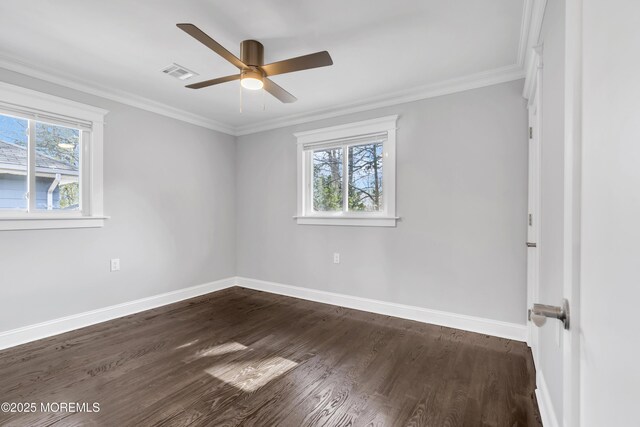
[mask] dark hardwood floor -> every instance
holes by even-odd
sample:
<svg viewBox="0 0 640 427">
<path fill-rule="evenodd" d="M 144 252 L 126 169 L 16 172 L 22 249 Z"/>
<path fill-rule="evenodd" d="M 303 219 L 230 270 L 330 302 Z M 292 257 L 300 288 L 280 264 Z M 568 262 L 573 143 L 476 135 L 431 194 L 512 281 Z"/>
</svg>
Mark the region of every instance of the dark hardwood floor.
<svg viewBox="0 0 640 427">
<path fill-rule="evenodd" d="M 541 426 L 534 394 L 534 371 L 530 353 L 524 343 L 239 288 L 230 289 L 78 330 L 0 352 L 0 402 L 37 403 L 35 413 L 0 413 L 0 424 L 13 426 L 84 425 L 117 426 L 203 426 Z M 99 412 L 41 412 L 40 403 L 98 402 Z"/>
</svg>

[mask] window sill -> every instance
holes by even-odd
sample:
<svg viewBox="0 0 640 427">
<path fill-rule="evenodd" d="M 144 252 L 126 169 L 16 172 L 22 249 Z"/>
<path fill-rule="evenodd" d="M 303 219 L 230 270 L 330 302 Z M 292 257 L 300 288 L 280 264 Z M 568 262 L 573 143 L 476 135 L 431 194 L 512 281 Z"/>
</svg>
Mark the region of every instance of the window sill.
<svg viewBox="0 0 640 427">
<path fill-rule="evenodd" d="M 0 217 L 0 231 L 19 230 L 54 229 L 87 228 L 96 228 L 104 226 L 104 221 L 110 218 L 105 216 L 53 216 L 51 217 L 39 216 L 37 217 Z"/>
<path fill-rule="evenodd" d="M 389 217 L 375 216 L 367 217 L 345 216 L 295 216 L 298 225 L 322 225 L 345 226 L 364 226 L 387 227 L 395 227 L 399 217 Z"/>
</svg>

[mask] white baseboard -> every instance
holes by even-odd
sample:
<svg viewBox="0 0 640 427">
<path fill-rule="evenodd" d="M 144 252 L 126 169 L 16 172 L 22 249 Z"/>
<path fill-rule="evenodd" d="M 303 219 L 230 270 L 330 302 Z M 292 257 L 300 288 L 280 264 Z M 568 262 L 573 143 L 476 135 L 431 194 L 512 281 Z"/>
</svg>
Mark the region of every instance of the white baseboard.
<svg viewBox="0 0 640 427">
<path fill-rule="evenodd" d="M 365 311 L 433 324 L 520 341 L 526 341 L 526 329 L 524 325 L 493 320 L 370 299 L 287 285 L 242 277 L 232 277 L 216 281 L 99 309 L 60 318 L 7 331 L 0 332 L 0 350 L 103 322 L 235 286 L 241 286 L 252 289 Z"/>
<path fill-rule="evenodd" d="M 235 278 L 233 277 L 216 281 L 136 300 L 99 309 L 64 317 L 3 332 L 0 332 L 0 350 L 88 326 L 162 306 L 227 288 L 235 286 Z"/>
<path fill-rule="evenodd" d="M 561 425 L 558 421 L 545 379 L 540 369 L 537 369 L 536 376 L 536 381 L 537 389 L 535 390 L 537 402 L 541 417 L 543 427 L 558 427 Z"/>
<path fill-rule="evenodd" d="M 443 326 L 520 341 L 526 341 L 527 332 L 525 324 L 518 324 L 452 313 L 370 299 L 299 287 L 243 277 L 236 277 L 236 284 L 243 287 L 283 295 L 365 311 Z"/>
</svg>

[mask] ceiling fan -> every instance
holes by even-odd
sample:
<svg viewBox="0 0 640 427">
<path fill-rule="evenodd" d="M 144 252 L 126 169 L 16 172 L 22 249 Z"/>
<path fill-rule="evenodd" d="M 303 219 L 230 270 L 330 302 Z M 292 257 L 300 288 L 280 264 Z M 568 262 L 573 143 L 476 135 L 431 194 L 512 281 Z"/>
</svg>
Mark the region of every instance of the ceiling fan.
<svg viewBox="0 0 640 427">
<path fill-rule="evenodd" d="M 187 88 L 198 89 L 240 79 L 242 87 L 252 90 L 264 89 L 283 103 L 290 103 L 295 102 L 297 98 L 269 79 L 270 76 L 332 65 L 333 62 L 328 52 L 324 51 L 267 64 L 264 64 L 264 46 L 256 40 L 246 40 L 241 42 L 240 51 L 240 58 L 238 58 L 193 24 L 181 23 L 176 26 L 184 31 L 238 68 L 240 73 L 188 85 Z"/>
</svg>

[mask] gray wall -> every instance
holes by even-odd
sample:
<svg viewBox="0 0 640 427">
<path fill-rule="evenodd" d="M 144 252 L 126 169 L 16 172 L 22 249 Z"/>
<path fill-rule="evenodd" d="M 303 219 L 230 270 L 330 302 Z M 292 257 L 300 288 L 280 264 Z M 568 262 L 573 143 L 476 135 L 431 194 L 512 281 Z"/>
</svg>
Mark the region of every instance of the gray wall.
<svg viewBox="0 0 640 427">
<path fill-rule="evenodd" d="M 563 245 L 564 219 L 564 104 L 564 58 L 565 0 L 556 0 L 547 3 L 541 35 L 541 40 L 544 44 L 543 55 L 541 124 L 542 128 L 541 147 L 540 226 L 539 257 L 539 303 L 559 305 L 563 297 L 564 265 Z M 557 340 L 560 335 L 561 322 L 548 321 L 539 331 L 539 351 L 540 357 L 537 368 L 543 373 L 552 400 L 557 418 L 562 421 L 562 384 L 563 380 L 562 361 L 562 352 Z"/>
<path fill-rule="evenodd" d="M 526 316 L 526 249 L 527 175 L 527 117 L 525 103 L 521 94 L 523 81 L 516 81 L 441 97 L 240 137 L 237 146 L 237 275 L 252 278 L 523 324 Z M 395 228 L 297 225 L 292 217 L 296 211 L 296 142 L 294 132 L 383 116 L 399 113 L 397 141 L 397 210 L 402 219 Z M 341 264 L 332 264 L 332 252 L 341 252 Z"/>
<path fill-rule="evenodd" d="M 525 222 L 526 214 L 526 110 L 521 96 L 522 80 L 417 102 L 242 137 L 236 138 L 0 69 L 0 80 L 109 109 L 105 131 L 105 208 L 111 218 L 101 229 L 43 230 L 3 232 L 0 237 L 0 331 L 3 331 L 236 275 L 524 324 L 526 293 Z M 396 228 L 370 228 L 296 225 L 296 147 L 293 132 L 387 115 L 399 113 L 397 199 L 401 220 Z M 109 273 L 109 258 L 121 258 L 122 272 Z M 341 265 L 332 264 L 332 252 L 341 252 Z"/>
<path fill-rule="evenodd" d="M 105 213 L 111 217 L 101 229 L 11 231 L 0 233 L 0 331 L 6 330 L 229 277 L 235 275 L 235 141 L 233 137 L 107 100 L 30 78 L 0 69 L 0 80 L 111 110 L 106 119 L 104 149 Z M 109 258 L 121 258 L 121 272 L 109 273 Z"/>
</svg>

